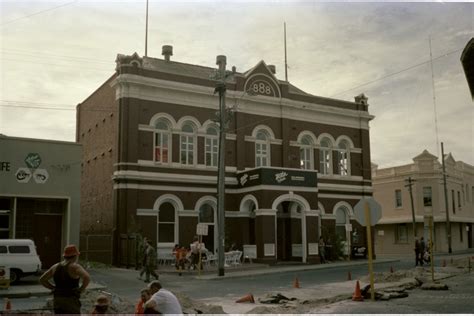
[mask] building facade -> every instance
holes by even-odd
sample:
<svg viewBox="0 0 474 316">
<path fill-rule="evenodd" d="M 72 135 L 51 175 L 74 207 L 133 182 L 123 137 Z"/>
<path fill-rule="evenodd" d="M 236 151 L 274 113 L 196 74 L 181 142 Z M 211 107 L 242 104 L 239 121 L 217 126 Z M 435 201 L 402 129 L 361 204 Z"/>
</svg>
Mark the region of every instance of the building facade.
<svg viewBox="0 0 474 316">
<path fill-rule="evenodd" d="M 82 189 L 82 241 L 94 234 L 113 239 L 113 259 L 116 264 L 134 263 L 134 253 L 129 241 L 138 234 L 151 238 L 160 251 L 170 251 L 174 244 L 189 245 L 196 234 L 196 224 L 207 223 L 208 235 L 204 237 L 206 248 L 215 253 L 217 247 L 217 179 L 219 126 L 216 117 L 219 101 L 215 91 L 215 68 L 186 64 L 169 60 L 172 53 L 169 46 L 163 48 L 164 59 L 146 57 L 118 55 L 116 73 L 77 108 L 77 141 L 84 146 Z M 320 236 L 335 240 L 336 236 L 353 244 L 366 244 L 362 231 L 353 219 L 352 208 L 363 195 L 372 195 L 370 165 L 369 121 L 373 118 L 368 112 L 367 97 L 360 95 L 352 102 L 319 97 L 304 92 L 289 83 L 276 78 L 275 67 L 261 62 L 245 72 L 227 71 L 226 105 L 232 109 L 226 137 L 225 172 L 225 242 L 227 246 L 234 244 L 262 263 L 289 260 L 316 263 L 319 259 L 317 243 Z M 353 222 L 352 231 L 345 229 Z"/>
<path fill-rule="evenodd" d="M 423 237 L 427 241 L 430 235 L 429 226 L 430 217 L 433 217 L 433 240 L 435 252 L 448 252 L 448 218 L 450 223 L 452 251 L 466 250 L 473 247 L 474 209 L 474 167 L 461 161 L 456 161 L 451 154 L 445 156 L 445 163 L 447 180 L 448 216 L 447 214 L 443 180 L 442 165 L 438 158 L 425 150 L 419 155 L 413 158 L 413 164 L 380 169 L 373 165 L 373 175 L 374 197 L 382 205 L 382 218 L 376 226 L 375 247 L 377 254 L 402 254 L 413 253 L 414 245 L 414 235 L 410 193 L 407 186 L 409 177 L 414 180 L 412 187 L 413 203 L 414 208 L 417 238 Z"/>
<path fill-rule="evenodd" d="M 79 244 L 80 200 L 80 168 L 82 156 L 82 146 L 76 143 L 13 137 L 0 135 L 0 238 L 13 239 L 32 239 L 35 243 L 43 268 L 47 268 L 61 259 L 63 247 L 69 244 Z"/>
</svg>

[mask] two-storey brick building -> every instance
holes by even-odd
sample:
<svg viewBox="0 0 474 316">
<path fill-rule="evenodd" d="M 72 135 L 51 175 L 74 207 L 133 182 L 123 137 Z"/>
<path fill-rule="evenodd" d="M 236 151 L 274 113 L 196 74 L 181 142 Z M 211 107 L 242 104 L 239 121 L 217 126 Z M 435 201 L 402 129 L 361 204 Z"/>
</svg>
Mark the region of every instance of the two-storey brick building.
<svg viewBox="0 0 474 316">
<path fill-rule="evenodd" d="M 216 115 L 219 105 L 218 97 L 214 92 L 216 81 L 211 79 L 217 69 L 171 61 L 171 47 L 164 46 L 164 59 L 146 57 L 118 55 L 116 73 L 77 108 L 77 141 L 84 145 L 82 188 L 82 241 L 93 238 L 97 242 L 114 240 L 113 257 L 116 263 L 134 262 L 134 254 L 127 249 L 127 240 L 137 233 L 152 239 L 159 249 L 169 249 L 175 244 L 190 245 L 198 223 L 208 223 L 209 233 L 204 239 L 207 248 L 213 252 L 217 249 L 217 205 L 218 127 Z M 226 101 L 233 109 L 226 136 L 226 194 L 225 198 L 226 244 L 252 250 L 258 261 L 296 260 L 304 262 L 319 261 L 317 244 L 320 235 L 334 240 L 337 236 L 354 244 L 365 244 L 363 232 L 353 219 L 353 207 L 363 195 L 372 195 L 370 164 L 369 121 L 374 117 L 368 114 L 367 98 L 362 94 L 352 102 L 320 97 L 305 93 L 288 82 L 277 79 L 274 67 L 262 61 L 246 72 L 228 71 Z M 349 222 L 353 224 L 352 232 L 347 230 Z"/>
</svg>

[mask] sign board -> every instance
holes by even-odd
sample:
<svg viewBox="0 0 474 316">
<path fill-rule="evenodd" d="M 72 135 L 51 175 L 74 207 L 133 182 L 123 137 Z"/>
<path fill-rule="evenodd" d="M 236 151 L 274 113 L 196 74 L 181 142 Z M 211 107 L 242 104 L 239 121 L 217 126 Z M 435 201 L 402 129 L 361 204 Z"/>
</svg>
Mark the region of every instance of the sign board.
<svg viewBox="0 0 474 316">
<path fill-rule="evenodd" d="M 302 244 L 292 244 L 292 256 L 295 257 L 302 257 Z"/>
<path fill-rule="evenodd" d="M 319 255 L 319 244 L 317 243 L 308 243 L 308 254 L 311 255 Z"/>
<path fill-rule="evenodd" d="M 199 223 L 197 224 L 196 233 L 197 235 L 206 236 L 208 235 L 208 225 L 204 223 Z"/>
<path fill-rule="evenodd" d="M 30 180 L 32 176 L 32 173 L 29 168 L 22 167 L 18 169 L 15 175 L 16 178 L 19 183 L 28 183 Z"/>
<path fill-rule="evenodd" d="M 366 226 L 365 209 L 365 203 L 368 203 L 369 208 L 370 220 L 371 225 L 375 225 L 379 221 L 381 217 L 381 208 L 380 204 L 371 197 L 365 197 L 360 200 L 354 207 L 354 215 L 357 222 L 363 226 Z"/>
<path fill-rule="evenodd" d="M 273 244 L 264 244 L 264 256 L 275 256 L 275 244 L 271 243 Z"/>
<path fill-rule="evenodd" d="M 378 235 L 380 236 L 384 236 L 384 230 L 378 230 Z"/>
<path fill-rule="evenodd" d="M 257 258 L 257 252 L 256 245 L 243 245 L 243 254 L 244 258 L 255 259 Z"/>
<path fill-rule="evenodd" d="M 345 224 L 345 229 L 347 232 L 351 232 L 352 230 L 352 224 Z"/>
<path fill-rule="evenodd" d="M 46 169 L 36 169 L 33 174 L 33 177 L 36 183 L 40 184 L 44 184 L 48 179 L 49 178 L 49 174 Z"/>
</svg>

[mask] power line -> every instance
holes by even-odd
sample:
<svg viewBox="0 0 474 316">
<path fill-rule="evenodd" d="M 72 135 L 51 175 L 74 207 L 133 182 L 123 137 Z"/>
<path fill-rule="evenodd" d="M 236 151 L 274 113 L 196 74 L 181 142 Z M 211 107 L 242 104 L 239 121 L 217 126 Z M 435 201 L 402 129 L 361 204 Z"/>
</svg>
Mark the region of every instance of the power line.
<svg viewBox="0 0 474 316">
<path fill-rule="evenodd" d="M 76 0 L 64 4 L 47 9 L 40 11 L 24 16 L 8 21 L 1 24 L 0 25 L 1 26 L 7 25 L 22 19 L 28 18 L 43 13 L 57 9 L 63 7 L 70 5 L 78 1 Z"/>
<path fill-rule="evenodd" d="M 407 71 L 432 62 L 431 59 L 426 61 L 413 65 L 406 68 L 390 74 L 384 76 L 374 80 L 372 80 L 356 86 L 352 88 L 342 91 L 339 92 L 330 96 L 330 98 L 332 98 L 336 96 L 356 89 L 376 82 L 380 81 L 399 74 L 403 72 Z M 463 50 L 463 48 L 461 48 L 449 52 L 432 59 L 433 61 L 449 55 Z"/>
<path fill-rule="evenodd" d="M 74 108 L 64 108 L 56 107 L 36 106 L 16 105 L 0 104 L 0 107 L 17 108 L 35 109 L 38 110 L 47 110 L 68 111 L 76 111 L 76 109 Z M 81 109 L 81 111 L 90 112 L 109 112 L 113 110 L 116 110 L 116 108 L 108 107 L 110 108 L 94 109 Z"/>
</svg>

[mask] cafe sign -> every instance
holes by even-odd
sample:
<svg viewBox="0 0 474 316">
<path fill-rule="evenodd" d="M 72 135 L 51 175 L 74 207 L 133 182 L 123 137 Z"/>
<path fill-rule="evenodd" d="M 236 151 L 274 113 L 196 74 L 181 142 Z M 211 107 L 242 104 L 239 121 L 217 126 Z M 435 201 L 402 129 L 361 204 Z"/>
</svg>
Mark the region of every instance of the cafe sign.
<svg viewBox="0 0 474 316">
<path fill-rule="evenodd" d="M 258 168 L 250 171 L 242 172 L 237 174 L 237 177 L 240 187 L 250 187 L 260 185 L 271 185 L 309 187 L 317 187 L 317 172 L 309 170 L 301 170 L 278 168 Z"/>
</svg>

